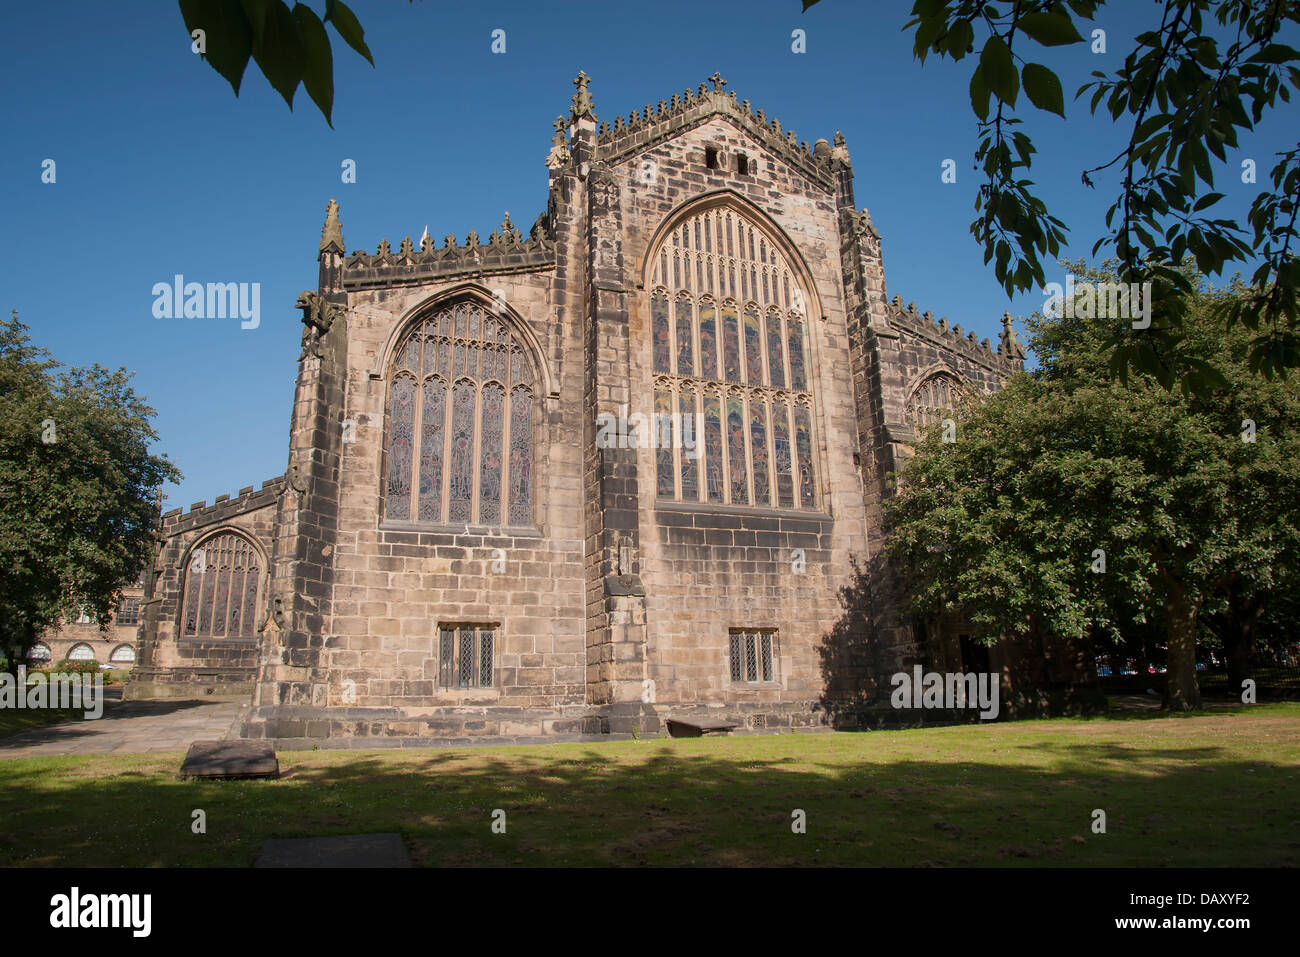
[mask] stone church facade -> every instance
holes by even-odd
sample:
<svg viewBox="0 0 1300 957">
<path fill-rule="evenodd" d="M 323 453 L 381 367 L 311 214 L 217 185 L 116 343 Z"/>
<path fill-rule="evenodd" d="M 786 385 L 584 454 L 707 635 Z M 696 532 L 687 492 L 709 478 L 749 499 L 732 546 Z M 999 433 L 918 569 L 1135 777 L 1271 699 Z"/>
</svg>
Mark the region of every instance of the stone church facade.
<svg viewBox="0 0 1300 957">
<path fill-rule="evenodd" d="M 1008 321 L 998 347 L 886 297 L 880 237 L 854 197 L 853 168 L 843 136 L 809 146 L 726 89 L 721 77 L 610 123 L 597 121 L 586 75 L 579 74 L 568 117 L 558 118 L 548 157 L 549 201 L 526 235 L 507 218 L 488 238 L 380 242 L 375 252 L 345 251 L 339 209 L 331 199 L 319 247 L 319 287 L 300 296 L 304 330 L 290 433 L 289 468 L 281 478 L 162 516 L 130 696 L 252 691 L 245 736 L 334 744 L 656 732 L 666 717 L 720 717 L 754 730 L 853 723 L 855 710 L 878 700 L 888 674 L 935 656 L 901 613 L 889 569 L 880 562 L 883 499 L 918 430 L 965 396 L 993 391 L 1024 359 Z"/>
</svg>

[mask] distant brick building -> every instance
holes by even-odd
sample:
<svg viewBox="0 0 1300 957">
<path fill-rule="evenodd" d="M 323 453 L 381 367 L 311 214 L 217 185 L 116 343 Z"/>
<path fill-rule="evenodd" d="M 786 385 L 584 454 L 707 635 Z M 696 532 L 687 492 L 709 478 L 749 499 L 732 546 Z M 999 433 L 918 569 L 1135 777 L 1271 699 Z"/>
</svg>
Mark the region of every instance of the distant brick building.
<svg viewBox="0 0 1300 957">
<path fill-rule="evenodd" d="M 655 730 L 664 716 L 723 715 L 756 729 L 852 720 L 855 706 L 879 700 L 882 677 L 928 655 L 880 563 L 882 497 L 917 431 L 965 395 L 993 391 L 1024 357 L 1007 321 L 998 347 L 886 297 L 879 235 L 854 200 L 851 157 L 841 135 L 810 147 L 726 90 L 720 78 L 626 117 L 598 124 L 585 75 L 579 75 L 568 117 L 555 121 L 547 208 L 525 235 L 507 218 L 487 239 L 380 243 L 375 253 L 345 252 L 338 208 L 331 200 L 321 240 L 319 288 L 300 297 L 305 323 L 285 476 L 164 517 L 132 695 L 181 694 L 208 687 L 254 691 L 245 735 L 283 739 L 508 736 Z M 862 608 L 840 600 L 864 581 Z M 644 416 L 649 424 L 630 434 L 621 424 Z"/>
<path fill-rule="evenodd" d="M 28 652 L 28 658 L 33 664 L 52 665 L 65 660 L 91 660 L 125 669 L 133 667 L 137 656 L 137 635 L 142 618 L 143 581 L 138 581 L 124 589 L 115 615 L 107 626 L 102 627 L 87 614 L 83 613 L 48 631 Z"/>
</svg>

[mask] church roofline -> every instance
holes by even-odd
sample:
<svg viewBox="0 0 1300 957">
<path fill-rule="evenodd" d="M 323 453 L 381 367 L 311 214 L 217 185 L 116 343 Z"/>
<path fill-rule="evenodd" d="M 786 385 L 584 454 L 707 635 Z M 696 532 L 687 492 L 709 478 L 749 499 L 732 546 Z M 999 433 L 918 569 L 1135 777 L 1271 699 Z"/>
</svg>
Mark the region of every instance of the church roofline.
<svg viewBox="0 0 1300 957">
<path fill-rule="evenodd" d="M 417 250 L 408 234 L 402 241 L 397 252 L 392 251 L 387 239 L 382 239 L 374 255 L 356 249 L 344 261 L 342 284 L 346 290 L 425 282 L 430 280 L 504 273 L 541 271 L 556 266 L 555 246 L 545 214 L 539 215 L 525 240 L 506 212 L 503 223 L 490 234 L 486 242 L 481 242 L 473 229 L 462 246 L 452 234 L 446 235 L 442 247 L 437 247 L 431 236 L 425 233 Z"/>
<path fill-rule="evenodd" d="M 946 317 L 934 318 L 931 312 L 918 313 L 915 303 L 911 302 L 904 306 L 900 297 L 896 295 L 887 304 L 889 321 L 896 327 L 922 336 L 933 342 L 979 363 L 992 371 L 1004 372 L 1022 369 L 1025 354 L 1014 333 L 1009 314 L 1004 313 L 1003 322 L 1004 329 L 996 352 L 987 338 L 978 341 L 973 330 L 964 335 L 960 323 L 950 327 Z"/>
<path fill-rule="evenodd" d="M 728 119 L 766 148 L 830 193 L 835 191 L 834 173 L 838 164 L 850 166 L 842 135 L 837 130 L 835 150 L 820 140 L 811 148 L 806 141 L 799 142 L 793 130 L 783 131 L 781 122 L 774 118 L 769 120 L 763 110 L 753 110 L 748 100 L 737 101 L 735 91 L 723 91 L 727 81 L 715 72 L 706 83 L 701 83 L 697 90 L 688 89 L 668 100 L 660 100 L 654 109 L 649 103 L 640 111 L 634 111 L 625 118 L 617 115 L 612 126 L 603 121 L 597 131 L 598 157 L 607 162 L 617 162 L 716 116 Z"/>
</svg>

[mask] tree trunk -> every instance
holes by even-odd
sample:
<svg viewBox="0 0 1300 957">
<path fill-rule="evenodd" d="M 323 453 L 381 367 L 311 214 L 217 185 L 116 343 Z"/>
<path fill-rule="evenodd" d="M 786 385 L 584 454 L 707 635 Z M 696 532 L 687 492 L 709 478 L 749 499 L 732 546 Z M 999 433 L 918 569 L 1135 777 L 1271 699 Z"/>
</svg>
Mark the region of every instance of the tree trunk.
<svg viewBox="0 0 1300 957">
<path fill-rule="evenodd" d="M 1228 623 L 1223 640 L 1224 652 L 1228 673 L 1230 694 L 1239 697 L 1244 679 L 1254 678 L 1254 653 L 1257 623 L 1263 611 L 1263 603 L 1258 601 L 1241 601 L 1234 595 L 1230 602 L 1227 615 Z"/>
<path fill-rule="evenodd" d="M 1201 710 L 1202 704 L 1195 668 L 1195 638 L 1198 607 L 1189 597 L 1181 583 L 1171 582 L 1164 609 L 1165 625 L 1168 649 L 1167 675 L 1162 706 L 1163 710 L 1180 711 Z"/>
</svg>

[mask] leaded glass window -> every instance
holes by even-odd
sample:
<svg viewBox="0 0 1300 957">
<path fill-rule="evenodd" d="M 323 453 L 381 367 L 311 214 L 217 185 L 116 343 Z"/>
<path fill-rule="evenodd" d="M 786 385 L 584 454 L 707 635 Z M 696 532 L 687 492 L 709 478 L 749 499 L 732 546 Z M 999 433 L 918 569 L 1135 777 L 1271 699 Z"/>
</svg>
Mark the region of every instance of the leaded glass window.
<svg viewBox="0 0 1300 957">
<path fill-rule="evenodd" d="M 119 607 L 114 622 L 119 625 L 138 625 L 140 621 L 140 600 L 136 598 L 123 598 Z"/>
<path fill-rule="evenodd" d="M 905 411 L 906 418 L 921 429 L 951 416 L 953 411 L 963 401 L 961 392 L 954 377 L 944 373 L 937 373 L 926 378 L 913 392 L 907 403 Z"/>
<path fill-rule="evenodd" d="M 415 323 L 398 349 L 389 394 L 387 431 L 384 518 L 432 524 L 530 525 L 532 521 L 532 486 L 533 374 L 522 347 L 501 318 L 477 302 L 461 301 L 446 305 Z"/>
<path fill-rule="evenodd" d="M 750 683 L 775 681 L 774 659 L 775 633 L 771 631 L 761 631 L 734 629 L 729 632 L 729 669 L 731 681 Z"/>
<path fill-rule="evenodd" d="M 812 510 L 818 504 L 805 302 L 809 300 L 777 242 L 759 225 L 726 206 L 712 206 L 681 222 L 653 254 L 649 296 L 656 416 L 671 412 L 694 417 L 690 441 L 655 450 L 657 498 L 664 500 Z"/>
<path fill-rule="evenodd" d="M 204 540 L 189 553 L 184 572 L 182 623 L 182 637 L 256 638 L 264 584 L 262 555 L 250 541 L 238 533 L 223 532 Z"/>
<path fill-rule="evenodd" d="M 496 626 L 468 624 L 448 625 L 440 627 L 438 640 L 439 686 L 443 688 L 491 688 L 494 684 L 495 641 Z"/>
</svg>

